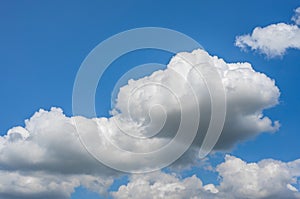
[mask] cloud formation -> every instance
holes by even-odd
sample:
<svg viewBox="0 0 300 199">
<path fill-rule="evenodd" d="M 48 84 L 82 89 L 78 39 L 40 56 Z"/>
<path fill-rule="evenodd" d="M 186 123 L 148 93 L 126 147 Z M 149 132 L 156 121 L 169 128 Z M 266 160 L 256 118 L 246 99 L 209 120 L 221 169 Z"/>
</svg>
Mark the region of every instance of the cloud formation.
<svg viewBox="0 0 300 199">
<path fill-rule="evenodd" d="M 113 180 L 111 177 L 105 178 L 98 176 L 82 174 L 74 175 L 59 174 L 43 172 L 6 171 L 0 171 L 0 198 L 3 199 L 51 199 L 55 198 L 60 199 L 65 199 L 70 198 L 76 187 L 83 186 L 90 190 L 105 196 L 107 194 L 107 190 L 113 182 Z"/>
<path fill-rule="evenodd" d="M 235 45 L 245 50 L 245 49 L 249 48 L 254 51 L 256 51 L 265 55 L 270 58 L 281 56 L 285 54 L 287 49 L 291 48 L 296 49 L 300 49 L 300 30 L 298 25 L 300 24 L 300 7 L 295 10 L 295 14 L 292 19 L 295 23 L 294 25 L 292 24 L 280 23 L 274 24 L 264 27 L 257 27 L 253 30 L 251 34 L 246 34 L 241 36 L 237 36 L 235 41 Z"/>
<path fill-rule="evenodd" d="M 113 197 L 118 199 L 129 198 L 133 199 L 138 198 L 148 199 L 149 198 L 197 198 L 220 199 L 224 198 L 241 199 L 251 198 L 260 199 L 293 199 L 300 198 L 300 194 L 298 189 L 299 183 L 296 179 L 300 177 L 300 159 L 293 161 L 287 163 L 270 159 L 266 159 L 256 163 L 248 163 L 234 156 L 226 155 L 225 161 L 217 166 L 216 169 L 219 178 L 221 179 L 219 184 L 208 184 L 204 185 L 200 178 L 196 176 L 188 177 L 183 179 L 176 175 L 159 172 L 141 175 L 133 175 L 127 185 L 122 185 L 117 191 L 112 193 Z"/>
<path fill-rule="evenodd" d="M 295 14 L 292 18 L 293 21 L 298 25 L 300 25 L 300 8 L 299 6 L 296 10 L 295 8 Z"/>
<path fill-rule="evenodd" d="M 197 69 L 203 71 L 201 63 L 206 63 L 207 66 L 216 68 L 219 74 L 225 90 L 227 106 L 226 119 L 222 134 L 214 149 L 229 149 L 234 146 L 237 142 L 247 139 L 262 132 L 273 132 L 277 130 L 279 126 L 278 122 L 273 123 L 269 118 L 263 115 L 263 110 L 276 105 L 280 94 L 279 89 L 275 86 L 275 82 L 264 74 L 255 71 L 252 67 L 250 63 L 228 63 L 216 56 L 211 56 L 203 50 L 196 50 L 191 53 L 183 52 L 172 58 L 167 69 L 155 72 L 151 76 L 135 80 L 131 80 L 128 85 L 121 88 L 117 99 L 116 108 L 121 116 L 141 126 L 147 125 L 148 130 L 143 131 L 143 134 L 152 133 L 153 129 L 158 129 L 159 123 L 162 117 L 159 112 L 154 116 L 160 119 L 150 118 L 148 113 L 151 108 L 158 104 L 162 105 L 171 121 L 167 120 L 162 131 L 166 137 L 175 132 L 179 122 L 180 114 L 180 105 L 187 109 L 194 109 L 198 107 L 188 107 L 191 102 L 187 101 L 187 104 L 178 104 L 175 97 L 166 89 L 159 87 L 152 83 L 157 83 L 165 86 L 176 92 L 176 97 L 180 99 L 185 97 L 188 99 L 194 98 L 188 89 L 189 85 L 193 88 L 199 102 L 199 108 L 201 112 L 200 126 L 198 132 L 198 136 L 194 145 L 198 147 L 201 143 L 206 132 L 210 117 L 210 96 L 204 81 L 198 73 Z M 136 91 L 133 96 L 132 91 Z M 149 121 L 153 122 L 148 125 Z"/>
<path fill-rule="evenodd" d="M 214 150 L 218 151 L 229 150 L 237 143 L 245 140 L 264 132 L 275 132 L 279 126 L 278 122 L 272 122 L 270 118 L 263 115 L 263 110 L 276 105 L 280 94 L 279 89 L 275 86 L 275 82 L 264 74 L 255 71 L 249 63 L 227 63 L 222 59 L 215 56 L 210 56 L 205 50 L 196 50 L 191 53 L 184 52 L 173 57 L 165 70 L 156 71 L 152 75 L 136 80 L 130 80 L 128 84 L 121 88 L 117 99 L 116 107 L 111 118 L 96 118 L 90 119 L 78 116 L 74 117 L 68 117 L 64 115 L 62 110 L 58 108 L 53 108 L 49 111 L 41 110 L 34 114 L 30 119 L 25 121 L 25 127 L 15 127 L 9 130 L 6 135 L 0 137 L 0 172 L 6 182 L 0 189 L 0 196 L 7 198 L 34 198 L 43 197 L 68 198 L 75 188 L 81 185 L 101 193 L 109 187 L 115 177 L 121 174 L 95 160 L 87 151 L 78 136 L 78 130 L 84 133 L 88 140 L 97 140 L 97 146 L 100 151 L 105 151 L 104 157 L 125 167 L 134 161 L 137 168 L 146 167 L 150 164 L 155 164 L 167 157 L 163 154 L 153 159 L 147 159 L 137 162 L 132 156 L 113 150 L 111 142 L 125 150 L 135 152 L 148 152 L 162 147 L 172 140 L 180 122 L 180 111 L 176 98 L 180 99 L 191 97 L 191 93 L 187 92 L 188 85 L 192 85 L 197 96 L 200 100 L 201 119 L 198 134 L 190 150 L 185 153 L 175 164 L 180 167 L 192 164 L 197 158 L 197 152 L 205 134 L 210 117 L 210 108 L 209 94 L 206 89 L 204 80 L 200 78 L 198 73 L 191 65 L 195 65 L 202 71 L 201 63 L 206 63 L 206 68 L 213 67 L 218 71 L 226 91 L 227 109 L 226 120 L 222 134 Z M 170 178 L 172 182 L 180 183 L 201 184 L 197 178 L 193 177 L 183 182 Z M 129 133 L 135 136 L 151 136 L 158 128 L 159 134 L 148 139 L 136 139 L 123 132 Z M 162 88 L 158 86 L 153 86 L 153 82 L 160 85 L 164 85 L 176 91 L 176 96 Z M 187 111 L 199 108 L 187 103 L 180 106 Z M 200 189 L 205 193 L 209 190 L 216 192 L 214 186 L 210 185 Z M 165 112 L 167 114 L 167 119 L 165 125 L 159 129 Z M 164 108 L 164 112 L 154 107 L 158 104 Z M 137 91 L 133 95 L 132 90 Z"/>
<path fill-rule="evenodd" d="M 101 165 L 90 156 L 86 151 L 75 134 L 74 128 L 69 118 L 62 114 L 62 110 L 57 108 L 52 108 L 50 112 L 41 110 L 33 115 L 30 119 L 25 121 L 25 128 L 19 126 L 13 128 L 8 131 L 7 135 L 0 137 L 0 179 L 2 179 L 0 183 L 0 198 L 12 199 L 17 198 L 52 198 L 65 199 L 69 198 L 76 187 L 80 186 L 84 186 L 91 190 L 104 194 L 113 181 L 113 177 L 117 176 L 116 172 Z"/>
</svg>

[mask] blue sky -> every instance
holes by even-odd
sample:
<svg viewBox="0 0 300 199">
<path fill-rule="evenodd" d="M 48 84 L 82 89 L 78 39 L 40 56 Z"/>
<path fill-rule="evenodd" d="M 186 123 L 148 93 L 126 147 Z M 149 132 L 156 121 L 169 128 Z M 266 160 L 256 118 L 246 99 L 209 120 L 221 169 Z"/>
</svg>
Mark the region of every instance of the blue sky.
<svg viewBox="0 0 300 199">
<path fill-rule="evenodd" d="M 15 1 L 3 0 L 0 4 L 0 58 L 1 62 L 0 82 L 1 99 L 0 110 L 0 134 L 5 135 L 9 129 L 15 126 L 24 126 L 24 120 L 29 118 L 41 108 L 47 110 L 53 107 L 61 107 L 67 116 L 72 116 L 72 90 L 77 71 L 87 54 L 100 42 L 115 34 L 129 29 L 149 26 L 170 28 L 181 32 L 191 37 L 200 43 L 209 54 L 218 56 L 228 62 L 250 62 L 255 70 L 261 72 L 274 79 L 281 92 L 280 103 L 275 107 L 264 111 L 271 119 L 280 121 L 281 125 L 280 130 L 273 134 L 262 134 L 238 145 L 230 152 L 233 156 L 242 157 L 246 162 L 270 158 L 286 161 L 290 161 L 300 158 L 299 149 L 299 142 L 300 136 L 298 131 L 300 106 L 299 84 L 300 51 L 295 49 L 288 49 L 286 54 L 281 57 L 269 58 L 260 53 L 249 50 L 246 52 L 234 45 L 236 36 L 251 33 L 255 27 L 263 27 L 281 22 L 289 24 L 296 8 L 300 6 L 299 1 L 294 0 L 278 1 L 267 0 L 263 1 L 129 1 Z M 99 88 L 96 97 L 98 116 L 107 116 L 110 109 L 110 96 L 114 85 L 122 74 L 137 65 L 150 62 L 168 63 L 172 54 L 156 50 L 148 50 L 131 53 L 115 61 L 103 77 L 103 83 Z M 96 194 L 88 193 L 86 189 L 78 188 L 71 198 L 82 198 L 89 194 L 89 198 L 99 198 Z M 205 178 L 203 172 L 196 169 L 191 171 L 188 175 L 195 173 Z"/>
</svg>

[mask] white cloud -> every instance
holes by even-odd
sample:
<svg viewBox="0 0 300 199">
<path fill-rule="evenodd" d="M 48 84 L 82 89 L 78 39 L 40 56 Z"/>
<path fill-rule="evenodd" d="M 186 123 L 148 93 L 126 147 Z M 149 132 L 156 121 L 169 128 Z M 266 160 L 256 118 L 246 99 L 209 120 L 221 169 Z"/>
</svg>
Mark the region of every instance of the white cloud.
<svg viewBox="0 0 300 199">
<path fill-rule="evenodd" d="M 154 173 L 147 174 L 135 175 L 131 176 L 129 183 L 125 185 L 120 186 L 117 192 L 113 192 L 111 193 L 114 198 L 123 199 L 128 198 L 133 199 L 137 198 L 141 199 L 162 198 L 170 199 L 191 198 L 207 198 L 213 193 L 218 192 L 214 185 L 211 184 L 204 186 L 201 180 L 194 175 L 188 178 L 182 179 L 174 174 L 168 174 L 161 172 L 152 172 Z"/>
<path fill-rule="evenodd" d="M 221 183 L 218 189 L 225 193 L 223 195 L 230 195 L 234 198 L 282 198 L 280 199 L 289 198 L 300 198 L 300 195 L 297 189 L 290 184 L 295 184 L 298 188 L 299 186 L 297 179 L 300 175 L 300 159 L 290 162 L 285 163 L 271 159 L 266 159 L 261 161 L 257 163 L 247 163 L 238 158 L 231 156 L 226 156 L 224 163 L 218 165 L 217 170 L 222 179 Z"/>
<path fill-rule="evenodd" d="M 280 93 L 274 82 L 264 74 L 255 71 L 249 63 L 227 63 L 222 59 L 215 56 L 211 56 L 206 52 L 202 50 L 196 50 L 191 53 L 180 53 L 170 61 L 167 69 L 163 71 L 157 71 L 148 77 L 142 78 L 136 81 L 130 81 L 129 84 L 121 89 L 118 96 L 116 107 L 124 117 L 129 118 L 129 112 L 132 121 L 145 126 L 150 120 L 148 112 L 155 104 L 162 104 L 172 120 L 165 123 L 166 134 L 173 134 L 169 132 L 176 132 L 176 119 L 180 118 L 180 106 L 169 92 L 158 86 L 146 86 L 139 90 L 141 92 L 135 95 L 130 94 L 142 85 L 150 85 L 154 82 L 164 85 L 176 91 L 177 97 L 182 98 L 191 95 L 188 91 L 189 83 L 194 89 L 199 99 L 201 114 L 201 120 L 196 145 L 201 143 L 209 122 L 210 115 L 210 100 L 204 82 L 191 65 L 196 65 L 198 70 L 202 70 L 199 63 L 208 62 L 210 67 L 215 67 L 218 71 L 221 77 L 225 89 L 227 104 L 226 122 L 220 139 L 216 146 L 217 149 L 229 149 L 240 140 L 244 140 L 261 132 L 272 132 L 278 129 L 278 123 L 273 124 L 269 118 L 263 116 L 262 111 L 277 104 Z M 180 78 L 174 71 L 179 72 L 184 78 Z M 156 129 L 155 122 L 149 126 Z M 193 109 L 196 107 L 188 107 L 187 104 L 186 109 Z M 151 131 L 146 131 L 145 134 L 153 132 Z"/>
<path fill-rule="evenodd" d="M 286 52 L 287 49 L 291 48 L 296 49 L 300 49 L 300 30 L 298 26 L 300 22 L 300 7 L 295 10 L 295 14 L 292 19 L 296 23 L 295 25 L 283 23 L 272 24 L 268 26 L 264 27 L 256 27 L 251 34 L 241 35 L 243 36 L 237 36 L 235 41 L 235 45 L 245 50 L 245 49 L 250 48 L 250 49 L 266 55 L 267 57 L 272 58 L 278 56 L 283 56 Z"/>
<path fill-rule="evenodd" d="M 105 157 L 125 167 L 133 161 L 137 167 L 145 167 L 167 157 L 162 155 L 154 159 L 146 159 L 138 162 L 128 154 L 123 154 L 113 150 L 109 142 L 103 138 L 108 137 L 112 142 L 126 150 L 138 152 L 147 152 L 161 147 L 170 141 L 177 129 L 180 117 L 180 113 L 175 99 L 163 89 L 156 87 L 142 87 L 148 83 L 154 82 L 166 85 L 176 90 L 178 99 L 188 96 L 186 88 L 189 83 L 195 88 L 196 95 L 200 98 L 201 114 L 200 129 L 192 148 L 175 164 L 179 166 L 189 165 L 196 159 L 199 145 L 201 143 L 210 118 L 209 105 L 209 99 L 205 90 L 205 85 L 187 61 L 194 64 L 206 62 L 209 67 L 215 67 L 220 75 L 225 88 L 227 103 L 227 112 L 225 125 L 221 136 L 214 150 L 227 150 L 237 143 L 264 132 L 275 132 L 278 128 L 278 124 L 262 114 L 264 110 L 277 104 L 280 93 L 274 82 L 264 74 L 255 71 L 249 63 L 233 63 L 229 64 L 215 56 L 211 56 L 203 50 L 196 50 L 191 53 L 181 53 L 173 58 L 170 62 L 167 69 L 162 71 L 157 71 L 150 76 L 135 81 L 131 80 L 128 85 L 122 87 L 118 96 L 115 113 L 111 118 L 99 118 L 89 119 L 81 117 L 68 117 L 63 114 L 61 109 L 53 108 L 49 111 L 40 110 L 25 122 L 25 127 L 17 127 L 10 129 L 6 135 L 0 137 L 0 174 L 13 181 L 30 182 L 21 185 L 25 188 L 21 189 L 8 182 L 0 188 L 0 193 L 7 198 L 16 196 L 20 199 L 25 190 L 29 198 L 34 198 L 36 194 L 43 194 L 46 198 L 50 193 L 46 191 L 51 189 L 51 193 L 61 193 L 62 198 L 69 196 L 75 187 L 81 184 L 88 186 L 95 181 L 94 176 L 100 183 L 96 184 L 94 189 L 103 190 L 108 187 L 111 181 L 118 173 L 97 162 L 86 150 L 77 137 L 76 128 L 89 135 L 91 140 L 99 140 L 97 147 L 106 152 Z M 124 130 L 130 129 L 130 134 L 141 135 L 148 135 L 153 133 L 159 125 L 162 117 L 161 112 L 154 109 L 151 115 L 152 122 L 149 126 L 150 117 L 147 111 L 155 104 L 162 104 L 167 111 L 168 115 L 166 124 L 159 135 L 143 141 L 134 139 L 120 131 L 120 127 Z M 211 184 L 201 188 L 203 193 L 218 192 Z M 130 95 L 130 90 L 140 88 L 138 95 Z M 182 107 L 188 110 L 197 108 L 188 103 Z M 201 184 L 195 177 L 183 182 L 187 183 L 192 182 Z M 129 118 L 127 102 L 134 108 Z M 47 190 L 43 188 L 44 184 L 54 185 Z M 175 72 L 179 72 L 184 77 L 179 79 Z M 174 190 L 181 190 L 180 186 L 175 185 Z M 184 189 L 181 193 L 188 193 Z M 73 125 L 75 119 L 77 126 Z M 33 185 L 36 189 L 31 188 Z M 32 177 L 32 181 L 28 180 Z"/>
<path fill-rule="evenodd" d="M 268 56 L 270 58 L 278 56 L 283 56 L 288 48 L 292 48 L 296 49 L 300 49 L 300 31 L 299 27 L 295 25 L 291 25 L 283 23 L 279 23 L 277 24 L 273 24 L 266 27 L 260 28 L 262 27 L 256 27 L 251 34 L 244 35 L 236 37 L 235 45 L 245 50 L 248 46 L 252 50 L 257 51 Z"/>
<path fill-rule="evenodd" d="M 287 163 L 270 159 L 266 159 L 256 163 L 248 163 L 236 157 L 227 155 L 224 162 L 217 166 L 216 172 L 217 171 L 221 180 L 219 185 L 210 184 L 204 185 L 200 179 L 194 176 L 183 179 L 177 176 L 160 172 L 140 175 L 133 175 L 127 185 L 122 185 L 118 191 L 111 193 L 116 198 L 129 198 L 133 199 L 138 198 L 209 198 L 219 199 L 223 198 L 242 199 L 250 198 L 261 199 L 293 199 L 300 198 L 299 190 L 295 187 L 299 187 L 297 180 L 300 176 L 300 159 Z"/>
<path fill-rule="evenodd" d="M 296 10 L 295 8 L 295 14 L 292 18 L 293 21 L 298 25 L 300 25 L 300 8 L 299 6 Z"/>
<path fill-rule="evenodd" d="M 25 128 L 21 127 L 15 127 L 9 130 L 6 136 L 0 137 L 0 198 L 4 198 L 8 199 L 12 198 L 53 198 L 64 199 L 69 198 L 74 189 L 79 186 L 84 186 L 91 190 L 104 194 L 113 181 L 113 177 L 118 175 L 114 171 L 98 164 L 86 151 L 75 135 L 74 128 L 71 123 L 69 118 L 63 115 L 61 109 L 53 108 L 49 112 L 42 110 L 34 114 L 33 118 L 27 119 Z"/>
<path fill-rule="evenodd" d="M 22 198 L 27 199 L 50 199 L 54 198 L 59 199 L 66 199 L 70 198 L 72 192 L 74 192 L 74 188 L 80 186 L 84 186 L 88 189 L 96 192 L 103 195 L 107 194 L 107 190 L 114 180 L 111 177 L 106 179 L 99 177 L 91 175 L 86 175 L 82 174 L 74 175 L 54 174 L 42 172 L 30 172 L 4 171 L 0 171 L 0 198 L 11 199 L 18 199 Z"/>
<path fill-rule="evenodd" d="M 1 168 L 6 168 L 12 170 L 39 171 L 43 171 L 67 174 L 97 173 L 103 170 L 111 174 L 110 170 L 105 167 L 100 167 L 97 161 L 94 160 L 87 152 L 76 135 L 75 130 L 70 118 L 65 116 L 62 112 L 62 110 L 57 108 L 52 108 L 50 112 L 41 110 L 33 115 L 30 119 L 25 121 L 25 128 L 21 127 L 16 127 L 9 130 L 7 135 L 0 137 L 0 154 L 1 152 L 0 162 Z M 96 126 L 93 120 L 86 119 L 84 121 L 86 125 L 94 131 Z"/>
</svg>

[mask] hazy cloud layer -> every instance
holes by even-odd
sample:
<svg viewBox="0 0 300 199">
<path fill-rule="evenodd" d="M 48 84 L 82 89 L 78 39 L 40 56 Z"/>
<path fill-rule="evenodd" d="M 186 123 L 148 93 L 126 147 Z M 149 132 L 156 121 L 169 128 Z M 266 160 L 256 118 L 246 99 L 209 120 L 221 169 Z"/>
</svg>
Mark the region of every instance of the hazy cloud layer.
<svg viewBox="0 0 300 199">
<path fill-rule="evenodd" d="M 197 65 L 201 71 L 201 63 L 205 63 L 206 68 L 213 67 L 217 69 L 225 88 L 227 104 L 227 112 L 224 130 L 214 150 L 229 150 L 234 144 L 264 132 L 275 132 L 279 126 L 278 122 L 273 123 L 269 118 L 263 115 L 263 110 L 271 107 L 277 104 L 280 93 L 273 80 L 261 73 L 255 71 L 249 63 L 227 63 L 215 56 L 211 56 L 203 50 L 196 50 L 191 53 L 180 53 L 171 60 L 167 69 L 154 72 L 151 76 L 135 80 L 131 80 L 128 85 L 122 87 L 118 96 L 116 107 L 111 118 L 99 118 L 89 119 L 81 117 L 68 117 L 64 115 L 61 109 L 53 108 L 49 111 L 40 110 L 25 122 L 25 127 L 15 127 L 9 130 L 6 135 L 0 137 L 0 175 L 4 175 L 5 182 L 1 182 L 0 195 L 6 198 L 32 198 L 36 197 L 45 198 L 68 198 L 76 186 L 82 185 L 101 192 L 109 187 L 113 178 L 119 174 L 95 160 L 81 143 L 77 133 L 78 129 L 85 134 L 89 135 L 90 140 L 99 139 L 98 148 L 108 151 L 105 156 L 126 167 L 131 161 L 135 161 L 138 168 L 148 165 L 154 161 L 147 159 L 138 162 L 127 154 L 118 153 L 111 149 L 111 142 L 129 151 L 138 152 L 146 152 L 158 149 L 170 141 L 176 132 L 180 118 L 180 112 L 176 99 L 190 97 L 191 93 L 187 92 L 187 86 L 192 85 L 195 90 L 195 94 L 200 99 L 201 119 L 197 138 L 192 147 L 175 165 L 182 166 L 190 164 L 196 159 L 198 148 L 202 141 L 210 118 L 209 97 L 203 80 L 191 65 Z M 131 134 L 139 136 L 147 136 L 159 129 L 164 113 L 159 109 L 150 109 L 158 103 L 163 107 L 168 117 L 165 125 L 157 136 L 147 140 L 134 139 L 123 132 L 129 129 Z M 144 86 L 154 82 L 158 85 L 164 85 L 176 91 L 176 98 L 160 86 Z M 198 179 L 192 177 L 183 182 L 189 184 L 202 184 Z M 205 193 L 211 194 L 206 190 L 217 191 L 210 185 L 200 189 Z M 183 103 L 181 108 L 188 110 L 198 108 Z M 166 157 L 162 156 L 156 158 L 155 162 Z M 138 90 L 136 94 L 132 94 L 131 90 Z M 172 177 L 171 181 L 177 181 Z"/>
<path fill-rule="evenodd" d="M 263 54 L 270 58 L 278 56 L 283 56 L 286 52 L 287 49 L 291 48 L 296 49 L 300 49 L 300 30 L 298 25 L 300 24 L 300 7 L 295 10 L 295 14 L 292 19 L 296 24 L 290 24 L 282 23 L 272 24 L 268 26 L 264 27 L 257 27 L 253 30 L 251 34 L 247 34 L 240 36 L 236 37 L 235 45 L 243 49 L 249 48 L 253 50 Z"/>
</svg>

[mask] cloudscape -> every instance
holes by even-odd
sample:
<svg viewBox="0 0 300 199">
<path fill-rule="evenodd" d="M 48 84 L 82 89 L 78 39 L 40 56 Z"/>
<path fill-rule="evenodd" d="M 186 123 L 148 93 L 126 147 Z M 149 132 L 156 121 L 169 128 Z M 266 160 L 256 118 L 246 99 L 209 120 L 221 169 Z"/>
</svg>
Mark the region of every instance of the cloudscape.
<svg viewBox="0 0 300 199">
<path fill-rule="evenodd" d="M 119 6 L 106 2 L 62 2 L 44 3 L 31 1 L 27 4 L 3 1 L 0 7 L 3 44 L 1 48 L 1 87 L 2 97 L 0 127 L 0 199 L 33 199 L 126 198 L 147 199 L 155 198 L 262 199 L 300 199 L 300 164 L 298 123 L 300 110 L 298 90 L 299 80 L 298 76 L 300 48 L 300 5 L 296 0 L 284 3 L 268 1 L 236 3 L 193 1 L 189 3 L 177 2 L 146 2 L 130 1 Z M 94 109 L 97 114 L 90 117 L 76 112 L 76 97 L 84 97 L 89 89 L 88 80 L 83 81 L 83 92 L 75 95 L 78 77 L 85 71 L 103 67 L 101 63 L 114 53 L 119 53 L 99 77 L 94 92 Z M 101 48 L 109 49 L 96 56 L 99 63 L 90 60 L 91 55 Z M 138 46 L 133 50 L 125 53 L 127 46 Z M 117 84 L 121 78 L 125 79 L 122 84 Z M 163 39 L 165 33 L 171 36 Z"/>
</svg>

